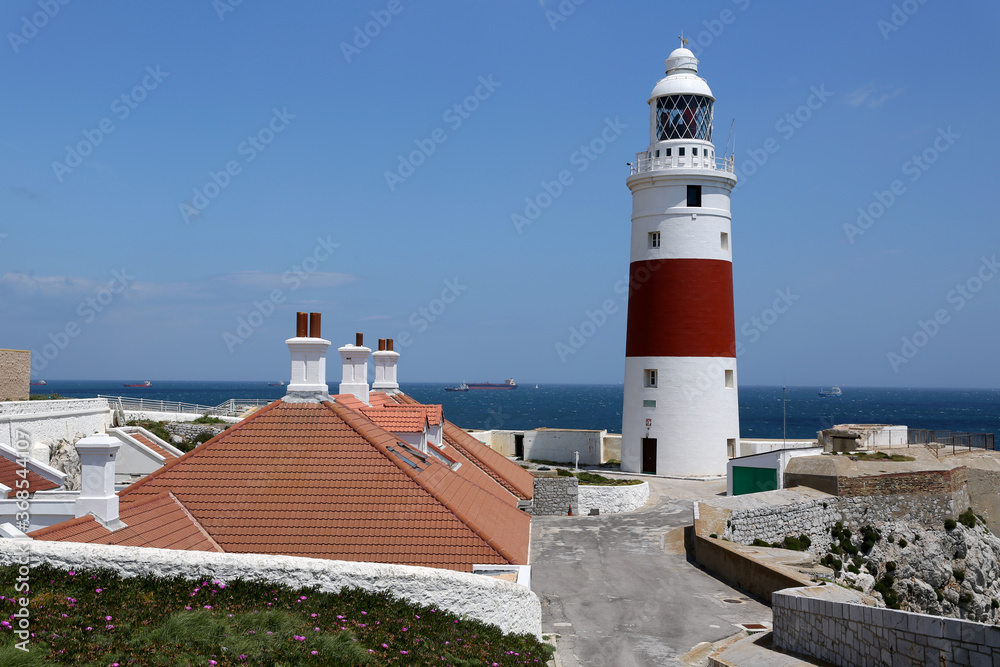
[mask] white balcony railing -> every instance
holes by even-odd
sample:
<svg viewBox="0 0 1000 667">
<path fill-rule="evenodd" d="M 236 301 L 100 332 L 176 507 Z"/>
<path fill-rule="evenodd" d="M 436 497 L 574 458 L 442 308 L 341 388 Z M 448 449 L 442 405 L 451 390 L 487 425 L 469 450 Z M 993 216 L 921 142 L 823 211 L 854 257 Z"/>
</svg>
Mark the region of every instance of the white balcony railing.
<svg viewBox="0 0 1000 667">
<path fill-rule="evenodd" d="M 646 152 L 636 153 L 636 160 L 629 165 L 631 175 L 645 172 L 675 168 L 692 168 L 709 169 L 735 173 L 734 157 L 719 158 L 704 156 L 681 156 L 659 157 L 648 157 Z"/>
</svg>

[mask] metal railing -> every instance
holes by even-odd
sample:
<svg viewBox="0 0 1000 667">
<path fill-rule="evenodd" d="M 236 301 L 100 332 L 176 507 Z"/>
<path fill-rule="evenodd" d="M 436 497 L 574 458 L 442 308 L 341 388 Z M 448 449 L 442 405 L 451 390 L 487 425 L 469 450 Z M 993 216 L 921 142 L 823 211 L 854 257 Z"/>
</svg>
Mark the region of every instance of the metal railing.
<svg viewBox="0 0 1000 667">
<path fill-rule="evenodd" d="M 630 169 L 630 175 L 652 171 L 675 168 L 700 168 L 735 173 L 734 155 L 724 158 L 717 158 L 705 156 L 682 156 L 660 157 L 648 157 L 645 152 L 636 154 L 635 162 L 629 163 Z"/>
<path fill-rule="evenodd" d="M 937 456 L 942 449 L 951 448 L 953 455 L 959 451 L 986 450 L 995 450 L 995 433 L 978 433 L 956 432 L 948 430 L 908 429 L 908 445 L 925 445 Z"/>
<path fill-rule="evenodd" d="M 216 406 L 201 405 L 187 402 L 155 400 L 140 398 L 97 395 L 107 400 L 112 409 L 119 408 L 125 411 L 177 413 L 196 414 L 215 416 L 237 417 L 251 409 L 272 403 L 274 399 L 230 399 Z"/>
</svg>

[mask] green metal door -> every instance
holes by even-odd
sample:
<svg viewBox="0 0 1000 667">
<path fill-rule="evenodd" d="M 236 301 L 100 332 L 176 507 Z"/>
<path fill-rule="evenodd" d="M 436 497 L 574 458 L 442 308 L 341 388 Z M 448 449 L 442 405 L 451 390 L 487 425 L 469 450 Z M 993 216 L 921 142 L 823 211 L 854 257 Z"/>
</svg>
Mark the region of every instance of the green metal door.
<svg viewBox="0 0 1000 667">
<path fill-rule="evenodd" d="M 756 468 L 733 466 L 733 495 L 740 495 L 777 489 L 777 470 L 768 468 Z"/>
</svg>

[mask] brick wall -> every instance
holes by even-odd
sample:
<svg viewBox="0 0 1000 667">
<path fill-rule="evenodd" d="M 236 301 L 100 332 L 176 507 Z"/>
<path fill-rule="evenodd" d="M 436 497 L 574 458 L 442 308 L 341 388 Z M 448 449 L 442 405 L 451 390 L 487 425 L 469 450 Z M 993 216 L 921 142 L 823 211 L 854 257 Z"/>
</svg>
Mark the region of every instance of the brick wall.
<svg viewBox="0 0 1000 667">
<path fill-rule="evenodd" d="M 967 475 L 965 466 L 956 469 L 892 473 L 859 477 L 838 477 L 837 484 L 838 496 L 875 496 L 922 493 L 931 494 L 948 494 L 966 486 Z"/>
<path fill-rule="evenodd" d="M 25 400 L 29 399 L 30 367 L 30 351 L 18 350 L 0 349 L 0 401 L 7 400 Z"/>
</svg>

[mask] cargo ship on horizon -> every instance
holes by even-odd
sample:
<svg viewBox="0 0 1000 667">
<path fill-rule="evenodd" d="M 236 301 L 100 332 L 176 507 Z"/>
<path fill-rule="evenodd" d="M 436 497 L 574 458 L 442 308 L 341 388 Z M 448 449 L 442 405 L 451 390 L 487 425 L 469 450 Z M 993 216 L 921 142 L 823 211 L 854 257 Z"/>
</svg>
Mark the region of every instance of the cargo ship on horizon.
<svg viewBox="0 0 1000 667">
<path fill-rule="evenodd" d="M 512 378 L 508 378 L 502 383 L 495 384 L 487 382 L 483 383 L 472 383 L 468 384 L 462 383 L 470 389 L 517 389 L 517 384 Z"/>
</svg>

